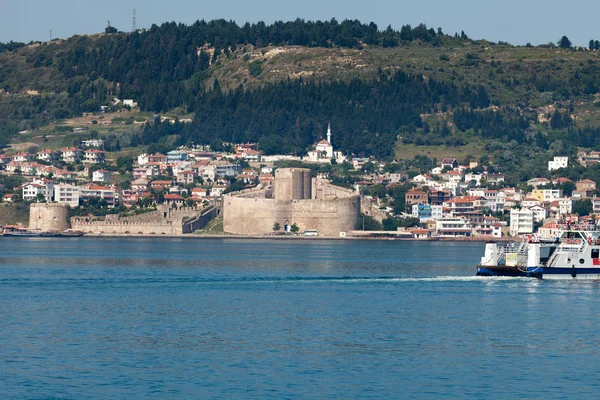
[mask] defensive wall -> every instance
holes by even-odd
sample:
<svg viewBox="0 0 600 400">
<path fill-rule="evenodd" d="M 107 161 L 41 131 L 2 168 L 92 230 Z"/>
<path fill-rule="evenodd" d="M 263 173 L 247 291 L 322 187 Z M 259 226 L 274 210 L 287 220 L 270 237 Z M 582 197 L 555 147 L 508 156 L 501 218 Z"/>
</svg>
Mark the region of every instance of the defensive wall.
<svg viewBox="0 0 600 400">
<path fill-rule="evenodd" d="M 296 224 L 301 231 L 312 229 L 318 230 L 320 236 L 339 236 L 341 232 L 348 232 L 354 229 L 360 210 L 360 196 L 350 190 L 332 185 L 324 181 L 312 179 L 307 168 L 277 169 L 272 197 L 268 190 L 240 193 L 234 193 L 224 196 L 223 203 L 224 231 L 229 233 L 251 235 L 258 235 L 272 233 L 274 224 L 279 223 L 282 229 L 287 225 Z"/>
<path fill-rule="evenodd" d="M 369 196 L 362 196 L 361 199 L 361 212 L 364 214 L 373 218 L 377 221 L 381 223 L 381 222 L 388 217 L 386 211 L 380 209 L 378 205 L 374 203 L 372 198 Z"/>
<path fill-rule="evenodd" d="M 155 211 L 134 216 L 120 218 L 115 215 L 108 216 L 103 220 L 95 220 L 89 217 L 74 217 L 71 221 L 72 229 L 88 233 L 123 234 L 141 234 L 150 235 L 152 234 L 179 235 L 193 232 L 204 227 L 209 221 L 217 215 L 217 209 L 210 207 L 203 209 L 199 209 L 192 207 L 182 207 L 178 209 L 172 209 L 166 206 L 161 206 Z"/>
</svg>

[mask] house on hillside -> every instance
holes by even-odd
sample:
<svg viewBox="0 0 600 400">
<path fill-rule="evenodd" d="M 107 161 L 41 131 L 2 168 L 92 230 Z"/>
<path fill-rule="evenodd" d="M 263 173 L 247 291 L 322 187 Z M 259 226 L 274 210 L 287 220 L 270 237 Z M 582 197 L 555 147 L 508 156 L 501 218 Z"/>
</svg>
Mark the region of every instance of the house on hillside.
<svg viewBox="0 0 600 400">
<path fill-rule="evenodd" d="M 458 161 L 454 158 L 443 158 L 441 162 L 441 168 L 444 169 L 448 169 L 453 170 L 453 169 L 458 167 Z"/>
</svg>

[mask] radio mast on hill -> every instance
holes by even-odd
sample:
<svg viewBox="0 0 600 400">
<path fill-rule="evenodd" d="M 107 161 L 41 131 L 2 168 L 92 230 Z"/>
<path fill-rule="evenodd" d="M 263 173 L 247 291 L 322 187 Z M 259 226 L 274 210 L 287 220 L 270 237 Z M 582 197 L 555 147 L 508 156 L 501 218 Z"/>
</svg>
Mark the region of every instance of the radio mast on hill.
<svg viewBox="0 0 600 400">
<path fill-rule="evenodd" d="M 132 32 L 135 32 L 136 30 L 136 10 L 134 7 L 133 11 L 132 24 Z"/>
</svg>

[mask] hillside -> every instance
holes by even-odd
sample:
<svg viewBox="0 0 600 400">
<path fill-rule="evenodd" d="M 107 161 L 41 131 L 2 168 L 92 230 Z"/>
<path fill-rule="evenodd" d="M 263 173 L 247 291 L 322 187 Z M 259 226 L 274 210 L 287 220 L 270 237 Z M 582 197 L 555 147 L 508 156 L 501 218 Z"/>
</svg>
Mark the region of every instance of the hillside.
<svg viewBox="0 0 600 400">
<path fill-rule="evenodd" d="M 167 23 L 144 32 L 88 35 L 24 46 L 6 46 L 0 56 L 0 146 L 18 131 L 29 129 L 39 138 L 83 112 L 96 112 L 104 105 L 112 108 L 113 97 L 138 101 L 142 114 L 140 122 L 155 113 L 195 117 L 193 124 L 176 125 L 154 123 L 142 130 L 134 125 L 108 129 L 98 128 L 97 134 L 123 135 L 118 147 L 158 144 L 210 143 L 218 147 L 221 141 L 259 141 L 264 151 L 303 154 L 323 133 L 327 121 L 335 125 L 334 145 L 352 154 L 402 158 L 420 154 L 435 158 L 447 153 L 476 157 L 487 156 L 516 166 L 530 150 L 541 164 L 553 154 L 572 154 L 577 146 L 590 148 L 600 145 L 600 111 L 598 94 L 600 87 L 600 51 L 551 46 L 514 46 L 470 39 L 465 35 L 448 35 L 423 26 L 380 30 L 373 24 L 362 24 L 357 21 L 294 22 L 238 26 L 221 20 L 187 25 Z"/>
</svg>

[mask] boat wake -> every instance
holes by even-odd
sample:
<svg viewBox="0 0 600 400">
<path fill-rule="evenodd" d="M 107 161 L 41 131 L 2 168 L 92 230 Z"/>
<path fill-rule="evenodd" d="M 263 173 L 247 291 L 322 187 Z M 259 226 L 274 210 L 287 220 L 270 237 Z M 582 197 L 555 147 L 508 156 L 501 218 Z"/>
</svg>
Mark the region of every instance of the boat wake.
<svg viewBox="0 0 600 400">
<path fill-rule="evenodd" d="M 493 277 L 461 276 L 413 277 L 352 277 L 348 276 L 342 277 L 249 277 L 237 278 L 215 277 L 210 278 L 190 277 L 154 277 L 141 276 L 124 278 L 89 277 L 85 278 L 39 279 L 8 278 L 0 279 L 0 287 L 17 285 L 51 286 L 58 285 L 75 286 L 90 285 L 94 286 L 115 285 L 119 286 L 128 285 L 241 285 L 265 284 L 269 285 L 292 284 L 386 284 L 419 283 L 468 282 L 524 281 L 531 282 L 530 278 L 522 278 L 495 276 Z"/>
</svg>

